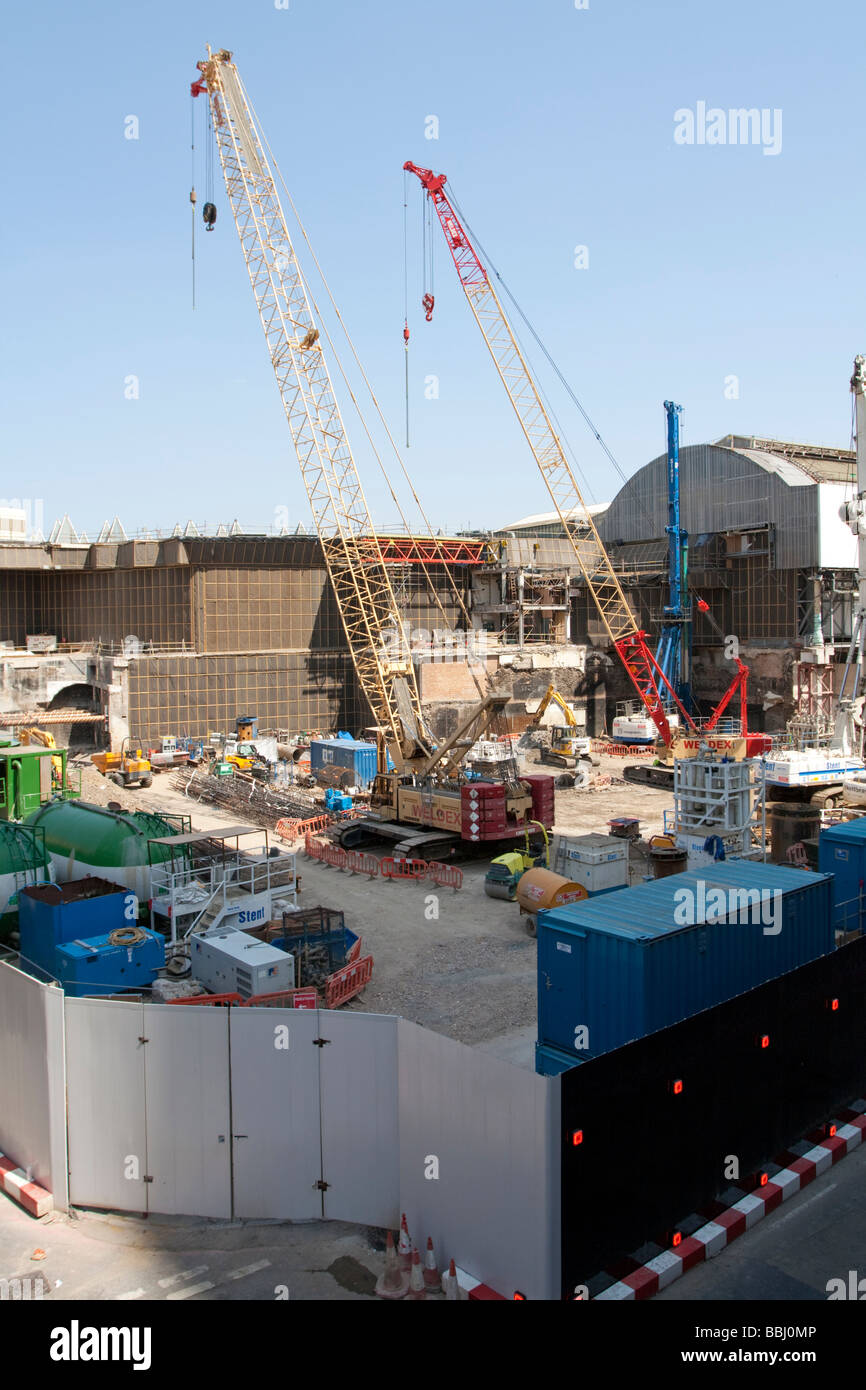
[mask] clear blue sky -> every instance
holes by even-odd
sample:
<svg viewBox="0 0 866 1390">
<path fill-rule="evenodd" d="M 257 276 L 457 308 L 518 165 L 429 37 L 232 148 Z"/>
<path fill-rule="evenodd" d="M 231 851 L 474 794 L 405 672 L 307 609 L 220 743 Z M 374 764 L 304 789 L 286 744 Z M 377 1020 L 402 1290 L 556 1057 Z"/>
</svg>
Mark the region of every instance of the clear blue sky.
<svg viewBox="0 0 866 1390">
<path fill-rule="evenodd" d="M 663 448 L 663 398 L 682 402 L 685 443 L 741 432 L 847 445 L 849 436 L 848 378 L 854 353 L 865 350 L 862 151 L 863 31 L 849 0 L 730 0 L 723 6 L 680 2 L 527 0 L 291 0 L 286 11 L 265 0 L 234 3 L 60 4 L 49 1 L 6 15 L 4 81 L 8 140 L 5 212 L 3 374 L 4 494 L 42 500 L 46 525 L 65 512 L 90 532 L 116 511 L 127 527 L 239 519 L 249 529 L 269 529 L 280 515 L 308 523 L 308 509 L 222 184 L 214 233 L 197 229 L 197 309 L 190 309 L 190 83 L 207 44 L 230 48 L 396 434 L 403 416 L 403 160 L 445 171 L 470 222 L 629 475 Z M 420 193 L 410 198 L 411 449 L 404 456 L 435 523 L 494 527 L 550 504 L 436 231 L 436 313 L 428 326 L 420 311 Z M 674 111 L 708 106 L 782 109 L 782 149 L 775 157 L 755 146 L 675 144 Z M 611 498 L 619 480 L 559 390 L 550 393 L 597 502 Z M 344 411 L 377 525 L 396 516 L 360 445 L 360 428 L 349 408 Z M 439 376 L 439 400 L 424 400 L 424 379 Z M 140 400 L 124 400 L 124 379 L 140 379 Z M 124 139 L 126 116 L 139 117 L 140 139 Z M 573 268 L 577 244 L 589 247 L 589 269 Z M 439 140 L 425 140 L 425 117 L 438 116 Z M 199 210 L 204 200 L 204 148 L 198 156 Z M 725 378 L 739 378 L 739 399 L 725 399 Z"/>
</svg>

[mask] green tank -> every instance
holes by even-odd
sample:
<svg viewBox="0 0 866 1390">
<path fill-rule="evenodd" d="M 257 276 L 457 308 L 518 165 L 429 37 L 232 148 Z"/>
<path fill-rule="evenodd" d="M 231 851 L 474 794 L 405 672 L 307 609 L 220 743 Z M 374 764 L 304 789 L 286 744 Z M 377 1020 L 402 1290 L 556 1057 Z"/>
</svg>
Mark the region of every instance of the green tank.
<svg viewBox="0 0 866 1390">
<path fill-rule="evenodd" d="M 17 928 L 17 894 L 21 888 L 48 880 L 50 876 L 49 860 L 43 834 L 38 828 L 32 828 L 0 820 L 0 941 L 8 941 L 11 932 Z"/>
<path fill-rule="evenodd" d="M 47 804 L 29 816 L 26 824 L 44 829 L 46 851 L 57 882 L 63 883 L 92 874 L 120 884 L 136 894 L 140 903 L 146 904 L 150 898 L 150 865 L 169 859 L 170 850 L 156 844 L 149 849 L 149 840 L 179 833 L 181 820 L 188 829 L 188 817 L 169 818 L 142 810 L 118 811 L 84 801 L 63 801 L 58 799 Z"/>
</svg>

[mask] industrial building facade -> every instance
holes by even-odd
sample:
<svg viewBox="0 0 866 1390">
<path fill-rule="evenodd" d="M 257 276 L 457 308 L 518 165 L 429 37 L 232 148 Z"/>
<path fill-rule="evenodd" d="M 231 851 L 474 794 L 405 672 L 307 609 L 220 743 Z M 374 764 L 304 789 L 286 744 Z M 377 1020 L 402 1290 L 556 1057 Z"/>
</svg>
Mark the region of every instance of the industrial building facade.
<svg viewBox="0 0 866 1390">
<path fill-rule="evenodd" d="M 357 683 L 319 544 L 314 536 L 225 535 L 133 540 L 0 542 L 0 642 L 6 643 L 0 710 L 70 704 L 111 714 L 109 731 L 154 740 L 166 733 L 199 736 L 231 727 L 238 712 L 255 713 L 262 729 L 361 731 L 371 719 Z M 702 702 L 716 703 L 734 670 L 717 631 L 736 637 L 751 671 L 749 716 L 754 728 L 781 729 L 795 707 L 800 657 L 838 662 L 850 634 L 857 547 L 843 516 L 853 486 L 854 456 L 850 451 L 728 436 L 718 443 L 687 446 L 680 451 L 681 521 L 689 536 L 689 590 L 708 604 L 718 628 L 694 611 L 694 688 Z M 588 731 L 599 734 L 609 725 L 616 701 L 635 694 L 613 654 L 557 515 L 546 512 L 484 536 L 423 544 L 404 537 L 382 540 L 392 585 L 408 629 L 421 639 L 465 625 L 468 611 L 479 656 L 474 673 L 458 663 L 426 659 L 420 666 L 420 690 L 440 734 L 488 681 L 513 695 L 513 717 L 554 678 L 564 695 L 592 703 Z M 667 460 L 663 454 L 638 470 L 609 504 L 592 507 L 594 519 L 639 622 L 654 641 L 667 597 Z M 35 633 L 55 636 L 59 651 L 28 662 L 21 656 Z"/>
<path fill-rule="evenodd" d="M 123 543 L 0 545 L 0 639 L 7 647 L 2 698 L 6 709 L 68 703 L 96 710 L 113 703 L 113 726 L 148 741 L 169 733 L 199 736 L 232 727 L 238 712 L 255 712 L 262 728 L 302 730 L 360 729 L 371 721 L 359 689 L 318 540 L 308 536 L 230 536 L 127 541 Z M 397 565 L 392 575 L 410 627 L 425 630 L 455 623 L 457 606 L 443 572 L 432 576 L 438 604 L 410 565 Z M 58 650 L 23 665 L 19 653 L 40 633 L 55 637 Z M 64 688 L 61 656 L 75 651 L 88 667 L 71 672 Z M 39 662 L 48 676 L 38 684 L 24 675 Z"/>
</svg>

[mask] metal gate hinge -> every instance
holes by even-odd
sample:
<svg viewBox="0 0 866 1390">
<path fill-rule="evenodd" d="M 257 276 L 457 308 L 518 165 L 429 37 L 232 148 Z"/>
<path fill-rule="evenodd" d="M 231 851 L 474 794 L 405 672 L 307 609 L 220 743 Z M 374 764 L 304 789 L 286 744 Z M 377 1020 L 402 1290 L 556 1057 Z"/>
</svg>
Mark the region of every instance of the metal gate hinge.
<svg viewBox="0 0 866 1390">
<path fill-rule="evenodd" d="M 324 1191 L 329 1190 L 330 1184 L 326 1181 L 321 1179 L 316 1182 L 315 1186 L 317 1190 Z"/>
<path fill-rule="evenodd" d="M 151 1176 L 144 1176 L 142 1180 L 145 1183 L 153 1183 L 155 1177 Z"/>
<path fill-rule="evenodd" d="M 139 1036 L 138 1040 L 140 1044 L 141 1043 L 147 1043 L 151 1040 L 147 1037 Z"/>
<path fill-rule="evenodd" d="M 325 1045 L 330 1043 L 332 1041 L 329 1039 L 322 1038 L 318 1038 L 313 1040 L 313 1045 L 321 1048 Z"/>
</svg>

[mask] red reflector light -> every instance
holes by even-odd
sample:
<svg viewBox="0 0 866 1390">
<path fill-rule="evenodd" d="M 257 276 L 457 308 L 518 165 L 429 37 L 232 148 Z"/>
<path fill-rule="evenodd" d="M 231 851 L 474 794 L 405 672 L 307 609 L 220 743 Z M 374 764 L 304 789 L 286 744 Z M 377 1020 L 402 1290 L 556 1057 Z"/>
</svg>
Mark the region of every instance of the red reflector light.
<svg viewBox="0 0 866 1390">
<path fill-rule="evenodd" d="M 681 1244 L 682 1240 L 682 1234 L 678 1231 L 674 1233 L 672 1239 L 672 1244 L 673 1248 L 677 1248 Z"/>
<path fill-rule="evenodd" d="M 527 1301 L 526 1297 L 523 1293 L 519 1291 L 515 1291 L 513 1297 L 513 1301 Z"/>
<path fill-rule="evenodd" d="M 831 1124 L 828 1128 L 829 1137 L 835 1137 L 837 1132 L 837 1127 L 835 1124 Z"/>
<path fill-rule="evenodd" d="M 839 998 L 834 998 L 829 1001 L 829 1006 L 831 1011 L 837 1011 L 839 1008 Z"/>
<path fill-rule="evenodd" d="M 683 1084 L 682 1080 L 675 1080 L 672 1085 L 673 1094 L 678 1095 L 683 1092 Z"/>
<path fill-rule="evenodd" d="M 768 1182 L 768 1175 L 765 1173 L 760 1173 L 760 1186 L 765 1186 Z"/>
<path fill-rule="evenodd" d="M 574 1130 L 571 1137 L 572 1146 L 579 1146 L 583 1141 L 583 1130 Z"/>
<path fill-rule="evenodd" d="M 764 1049 L 768 1048 L 770 1042 L 769 1035 L 762 1035 L 760 1039 L 760 1047 Z"/>
</svg>

